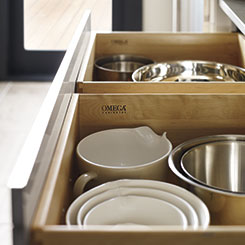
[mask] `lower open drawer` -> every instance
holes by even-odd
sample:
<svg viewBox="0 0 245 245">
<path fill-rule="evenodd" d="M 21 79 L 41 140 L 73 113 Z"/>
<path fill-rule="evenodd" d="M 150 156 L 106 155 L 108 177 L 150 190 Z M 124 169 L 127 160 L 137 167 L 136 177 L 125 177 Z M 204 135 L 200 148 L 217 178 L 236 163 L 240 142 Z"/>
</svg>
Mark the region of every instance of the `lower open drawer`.
<svg viewBox="0 0 245 245">
<path fill-rule="evenodd" d="M 154 227 L 148 230 L 131 229 L 119 231 L 106 229 L 102 226 L 83 231 L 76 226 L 69 227 L 65 225 L 65 213 L 72 200 L 72 189 L 75 179 L 79 174 L 74 156 L 76 145 L 83 137 L 100 130 L 114 128 L 134 127 L 146 125 L 150 127 L 158 134 L 166 131 L 171 143 L 175 146 L 189 139 L 201 136 L 216 134 L 245 134 L 245 94 L 126 94 L 74 94 L 69 107 L 47 178 L 32 226 L 32 244 L 46 245 L 50 244 L 68 244 L 72 245 L 79 244 L 120 244 L 189 244 L 244 244 L 245 234 L 245 226 L 220 225 L 216 226 L 211 224 L 207 229 L 190 230 L 192 229 L 183 230 L 171 227 Z M 170 181 L 175 181 L 169 172 Z"/>
</svg>

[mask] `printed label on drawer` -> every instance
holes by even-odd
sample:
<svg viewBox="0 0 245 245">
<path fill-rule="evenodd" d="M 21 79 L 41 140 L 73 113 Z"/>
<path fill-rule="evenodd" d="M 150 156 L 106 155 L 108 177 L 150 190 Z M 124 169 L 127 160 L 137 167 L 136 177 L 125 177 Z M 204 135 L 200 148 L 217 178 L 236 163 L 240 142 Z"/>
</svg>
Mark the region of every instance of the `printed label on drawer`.
<svg viewBox="0 0 245 245">
<path fill-rule="evenodd" d="M 102 114 L 126 114 L 127 112 L 127 105 L 123 104 L 106 104 L 101 106 Z"/>
<path fill-rule="evenodd" d="M 111 43 L 117 45 L 128 45 L 128 40 L 120 40 L 116 39 L 118 40 L 111 40 Z"/>
</svg>

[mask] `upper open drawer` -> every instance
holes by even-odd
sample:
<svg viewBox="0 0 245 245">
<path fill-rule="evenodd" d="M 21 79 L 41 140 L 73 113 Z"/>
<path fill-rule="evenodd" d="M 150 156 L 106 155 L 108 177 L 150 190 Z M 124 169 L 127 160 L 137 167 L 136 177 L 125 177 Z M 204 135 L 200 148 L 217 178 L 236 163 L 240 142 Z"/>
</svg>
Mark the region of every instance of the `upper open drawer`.
<svg viewBox="0 0 245 245">
<path fill-rule="evenodd" d="M 161 92 L 165 93 L 172 92 L 190 93 L 201 92 L 207 92 L 211 93 L 220 92 L 244 92 L 245 88 L 243 83 L 237 83 L 231 82 L 218 84 L 214 82 L 184 82 L 156 82 L 144 82 L 102 81 L 103 82 L 96 81 L 94 74 L 94 62 L 99 57 L 120 54 L 128 54 L 147 57 L 151 59 L 155 62 L 162 62 L 186 60 L 197 60 L 210 61 L 224 63 L 238 66 L 245 67 L 245 39 L 243 35 L 236 33 L 202 33 L 197 34 L 191 33 L 156 33 L 122 32 L 120 33 L 94 33 L 92 34 L 85 58 L 80 70 L 76 86 L 76 93 L 124 93 L 139 92 L 156 93 Z"/>
</svg>

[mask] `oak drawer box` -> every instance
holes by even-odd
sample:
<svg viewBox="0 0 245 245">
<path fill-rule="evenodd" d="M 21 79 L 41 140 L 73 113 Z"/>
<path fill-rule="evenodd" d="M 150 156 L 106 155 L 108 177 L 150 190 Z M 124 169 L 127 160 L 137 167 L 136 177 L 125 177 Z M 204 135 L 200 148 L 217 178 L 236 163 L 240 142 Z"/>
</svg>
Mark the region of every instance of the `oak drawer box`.
<svg viewBox="0 0 245 245">
<path fill-rule="evenodd" d="M 131 229 L 127 231 L 106 230 L 104 226 L 81 230 L 77 226 L 69 227 L 65 226 L 64 215 L 69 205 L 73 199 L 71 195 L 74 182 L 79 173 L 76 168 L 76 164 L 74 151 L 78 142 L 87 135 L 98 131 L 111 128 L 134 127 L 145 125 L 151 127 L 158 135 L 166 131 L 169 139 L 175 146 L 187 140 L 200 136 L 216 134 L 245 134 L 245 112 L 243 108 L 245 104 L 245 95 L 209 94 L 143 94 L 124 94 L 98 95 L 74 94 L 71 101 L 55 152 L 34 220 L 32 227 L 33 244 L 41 244 L 48 245 L 55 241 L 59 244 L 78 244 L 82 242 L 90 244 L 110 244 L 114 243 L 119 239 L 118 244 L 150 244 L 161 244 L 165 242 L 173 244 L 190 244 L 190 241 L 201 244 L 217 244 L 221 243 L 228 244 L 233 241 L 237 244 L 243 244 L 245 236 L 245 226 L 211 226 L 206 230 L 186 230 L 182 231 L 172 227 L 153 227 L 148 231 Z M 125 105 L 126 110 L 124 114 L 103 113 L 103 105 L 120 104 Z M 173 181 L 169 171 L 169 181 Z"/>
<path fill-rule="evenodd" d="M 92 33 L 86 54 L 80 70 L 76 86 L 76 93 L 136 93 L 166 93 L 175 92 L 188 93 L 205 92 L 209 93 L 224 92 L 234 93 L 235 92 L 244 92 L 244 83 L 240 82 L 229 82 L 225 83 L 215 82 L 152 82 L 129 82 L 117 81 L 113 82 L 109 81 L 101 82 L 94 80 L 93 70 L 95 59 L 99 57 L 107 56 L 117 54 L 130 54 L 144 56 L 151 59 L 156 62 L 162 62 L 182 60 L 198 60 L 219 62 L 238 66 L 245 67 L 245 39 L 243 35 L 235 33 L 201 33 L 197 34 L 191 33 L 147 33 L 128 32 L 124 33 Z"/>
</svg>

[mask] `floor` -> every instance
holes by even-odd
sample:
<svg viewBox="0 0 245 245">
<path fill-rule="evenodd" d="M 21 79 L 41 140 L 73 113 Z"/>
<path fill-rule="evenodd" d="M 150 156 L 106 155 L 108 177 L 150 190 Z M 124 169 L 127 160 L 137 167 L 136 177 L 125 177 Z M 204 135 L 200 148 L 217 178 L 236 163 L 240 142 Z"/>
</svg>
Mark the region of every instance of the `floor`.
<svg viewBox="0 0 245 245">
<path fill-rule="evenodd" d="M 112 0 L 36 0 L 25 0 L 24 4 L 25 14 L 24 22 L 25 24 L 25 47 L 28 49 L 66 49 L 81 18 L 85 10 L 91 10 L 91 22 L 92 30 L 100 31 L 111 30 L 112 8 Z"/>
<path fill-rule="evenodd" d="M 19 154 L 37 115 L 43 101 L 51 84 L 51 81 L 43 82 L 35 81 L 29 82 L 7 81 L 0 81 L 0 175 L 0 244 L 8 245 L 12 245 L 11 232 L 12 227 L 11 222 L 11 201 L 9 189 L 7 187 L 7 181 Z M 66 49 L 81 18 L 86 9 L 91 9 L 92 30 L 111 30 L 111 16 L 112 0 L 24 0 L 25 18 L 25 48 L 30 49 Z"/>
<path fill-rule="evenodd" d="M 50 82 L 12 82 L 0 82 L 0 139 L 1 137 L 0 146 L 0 190 L 0 241 L 4 241 L 5 245 L 11 244 L 11 208 L 11 202 L 9 189 L 7 187 L 7 182 L 12 169 L 16 161 L 18 155 L 33 123 L 48 90 L 51 84 Z"/>
</svg>

